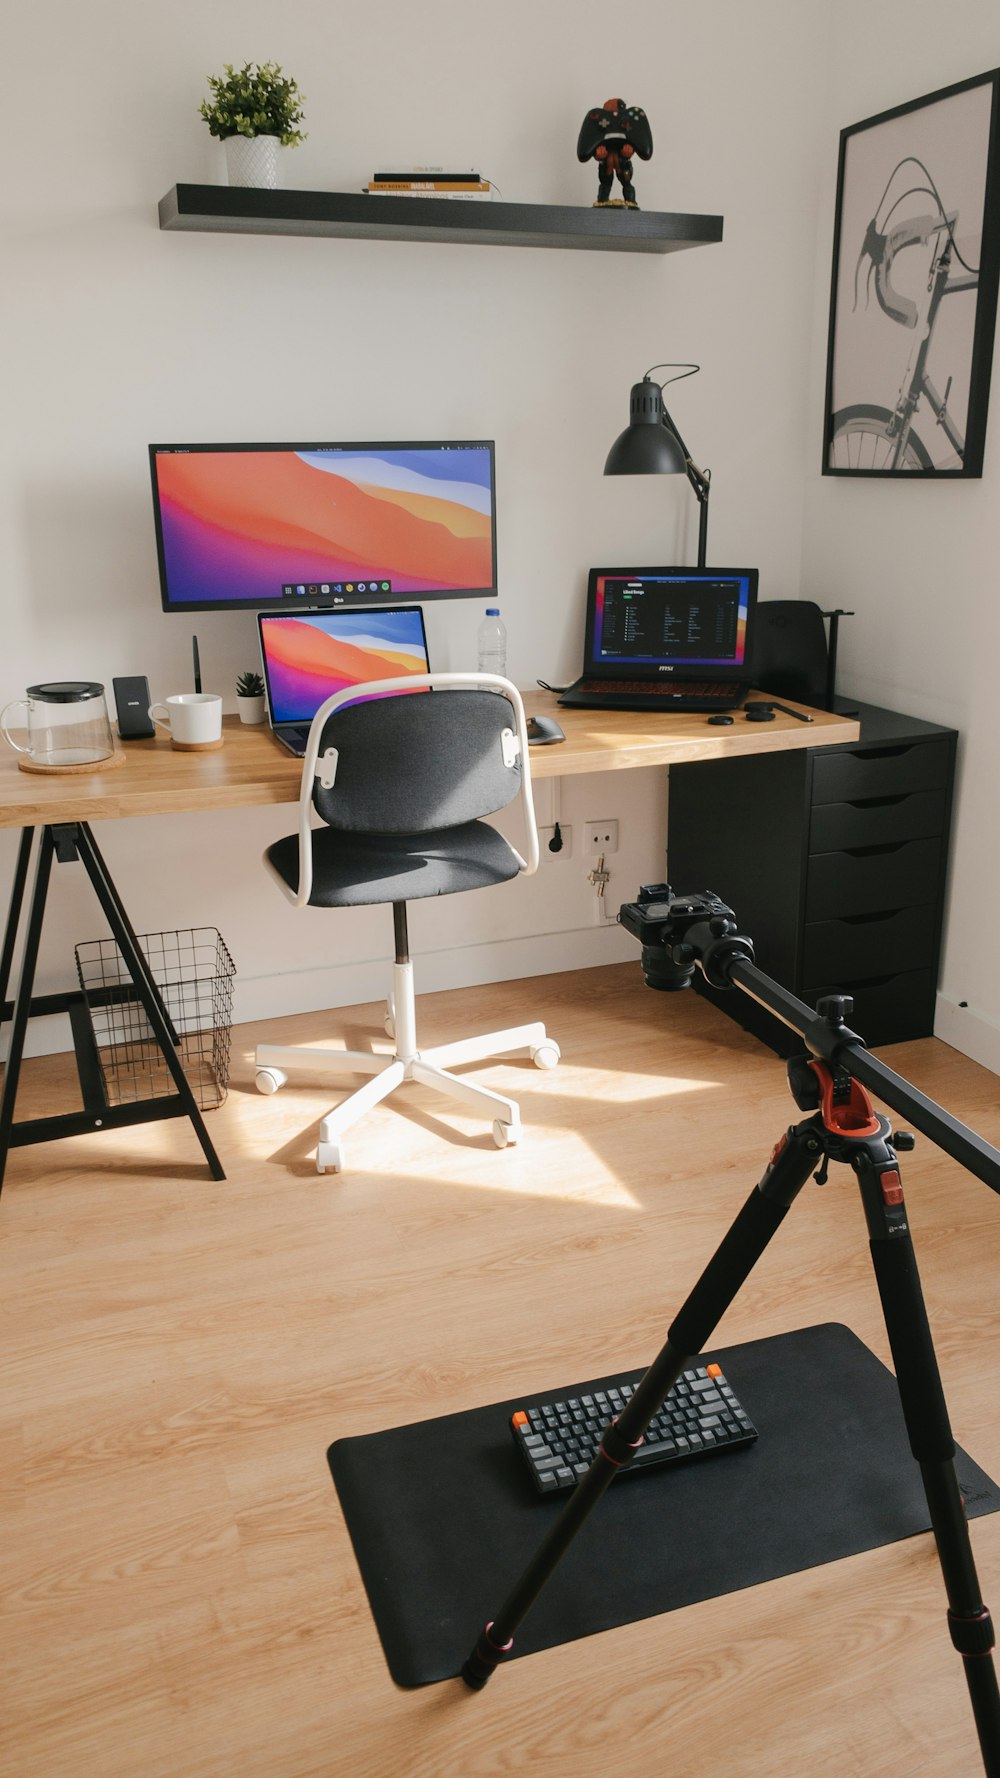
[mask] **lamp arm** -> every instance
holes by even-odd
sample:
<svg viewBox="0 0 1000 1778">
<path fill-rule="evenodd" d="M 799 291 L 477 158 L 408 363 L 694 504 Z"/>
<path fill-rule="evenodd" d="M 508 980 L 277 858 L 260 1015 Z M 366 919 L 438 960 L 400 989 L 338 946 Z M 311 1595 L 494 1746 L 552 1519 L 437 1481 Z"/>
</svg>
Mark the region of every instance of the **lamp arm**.
<svg viewBox="0 0 1000 1778">
<path fill-rule="evenodd" d="M 694 462 L 664 403 L 663 412 L 663 423 L 673 432 L 684 458 L 686 475 L 699 503 L 699 519 L 698 568 L 704 568 L 706 564 L 708 506 L 711 482 L 711 469 L 701 469 Z"/>
</svg>

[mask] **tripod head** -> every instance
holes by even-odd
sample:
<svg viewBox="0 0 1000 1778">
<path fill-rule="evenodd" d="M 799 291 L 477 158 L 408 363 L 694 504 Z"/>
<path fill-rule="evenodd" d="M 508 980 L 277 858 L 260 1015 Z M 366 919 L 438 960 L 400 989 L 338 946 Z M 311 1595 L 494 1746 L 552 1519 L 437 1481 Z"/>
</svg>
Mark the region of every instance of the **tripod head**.
<svg viewBox="0 0 1000 1778">
<path fill-rule="evenodd" d="M 868 1052 L 862 1038 L 845 1024 L 854 1004 L 848 995 L 831 995 L 819 1000 L 814 1010 L 756 967 L 752 940 L 739 932 L 734 912 L 711 890 L 677 895 L 668 883 L 641 886 L 636 902 L 621 905 L 618 921 L 640 942 L 643 976 L 647 986 L 672 993 L 689 986 L 698 968 L 714 989 L 740 988 L 799 1035 L 810 1053 L 829 1066 L 841 1104 L 852 1079 L 868 1087 L 917 1129 L 996 1192 L 1000 1193 L 1000 1152 Z M 789 1070 L 789 1082 L 800 1109 L 819 1103 L 807 1057 L 805 1072 Z"/>
<path fill-rule="evenodd" d="M 713 891 L 677 896 L 669 884 L 641 885 L 637 902 L 622 905 L 618 920 L 642 944 L 642 965 L 645 985 L 663 991 L 677 991 L 690 985 L 696 966 L 700 966 L 711 985 L 721 988 L 730 986 L 730 967 L 739 957 L 752 963 L 755 957 L 751 940 L 738 934 L 735 914 Z"/>
</svg>

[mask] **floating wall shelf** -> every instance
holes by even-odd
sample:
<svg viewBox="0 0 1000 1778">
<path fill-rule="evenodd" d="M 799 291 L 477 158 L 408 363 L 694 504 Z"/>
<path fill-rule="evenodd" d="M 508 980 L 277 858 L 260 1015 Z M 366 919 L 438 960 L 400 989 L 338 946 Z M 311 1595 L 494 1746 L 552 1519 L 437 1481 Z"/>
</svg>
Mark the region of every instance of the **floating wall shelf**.
<svg viewBox="0 0 1000 1778">
<path fill-rule="evenodd" d="M 279 191 L 211 185 L 177 184 L 159 203 L 159 221 L 162 230 L 340 237 L 580 249 L 660 254 L 721 241 L 722 217 L 636 210 L 378 196 L 320 191 Z"/>
</svg>

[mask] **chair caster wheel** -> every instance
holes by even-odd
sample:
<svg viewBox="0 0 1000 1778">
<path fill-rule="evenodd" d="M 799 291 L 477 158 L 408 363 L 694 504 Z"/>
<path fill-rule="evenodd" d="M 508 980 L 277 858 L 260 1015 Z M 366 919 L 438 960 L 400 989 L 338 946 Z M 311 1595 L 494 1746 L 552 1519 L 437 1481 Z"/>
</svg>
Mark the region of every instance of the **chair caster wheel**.
<svg viewBox="0 0 1000 1778">
<path fill-rule="evenodd" d="M 538 1068 L 547 1070 L 555 1068 L 561 1057 L 560 1046 L 553 1039 L 546 1039 L 544 1042 L 531 1050 L 531 1059 Z"/>
<path fill-rule="evenodd" d="M 499 1149 L 516 1143 L 519 1135 L 519 1126 L 506 1122 L 499 1118 L 494 1120 L 492 1128 L 494 1142 Z"/>
<path fill-rule="evenodd" d="M 336 1173 L 343 1169 L 345 1160 L 344 1151 L 341 1145 L 337 1143 L 320 1142 L 317 1147 L 316 1162 L 317 1172 L 323 1174 L 331 1172 Z"/>
<path fill-rule="evenodd" d="M 267 1094 L 276 1093 L 287 1081 L 287 1074 L 279 1068 L 268 1066 L 256 1069 L 255 1082 L 258 1091 Z"/>
</svg>

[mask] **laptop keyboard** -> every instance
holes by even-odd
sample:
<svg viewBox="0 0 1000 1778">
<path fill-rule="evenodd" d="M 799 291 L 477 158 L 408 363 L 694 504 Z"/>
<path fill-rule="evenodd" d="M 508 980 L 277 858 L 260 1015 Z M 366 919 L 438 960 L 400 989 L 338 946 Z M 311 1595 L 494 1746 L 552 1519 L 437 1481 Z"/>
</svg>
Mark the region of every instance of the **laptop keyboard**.
<svg viewBox="0 0 1000 1778">
<path fill-rule="evenodd" d="M 642 680 L 585 680 L 576 688 L 590 695 L 606 694 L 656 698 L 677 697 L 716 698 L 720 700 L 737 701 L 741 691 L 730 683 L 682 681 L 675 685 L 669 682 Z"/>
</svg>

